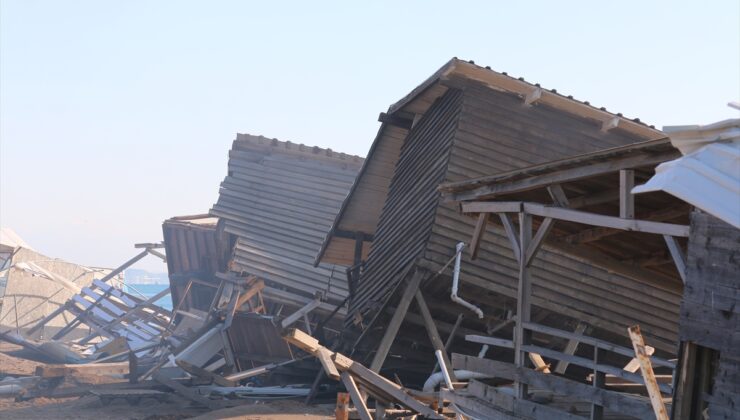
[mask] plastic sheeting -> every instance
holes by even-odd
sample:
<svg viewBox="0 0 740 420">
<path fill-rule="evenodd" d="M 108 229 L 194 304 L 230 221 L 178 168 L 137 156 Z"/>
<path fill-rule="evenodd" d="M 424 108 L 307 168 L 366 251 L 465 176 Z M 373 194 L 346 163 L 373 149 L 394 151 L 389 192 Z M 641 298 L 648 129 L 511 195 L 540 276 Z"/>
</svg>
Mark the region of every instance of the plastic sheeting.
<svg viewBox="0 0 740 420">
<path fill-rule="evenodd" d="M 681 158 L 660 164 L 656 169 L 656 174 L 645 184 L 632 189 L 633 194 L 657 191 L 663 191 L 677 197 L 706 212 L 740 229 L 740 119 L 732 119 L 705 126 L 693 126 L 667 127 L 663 129 L 670 135 L 672 144 L 685 155 Z"/>
</svg>

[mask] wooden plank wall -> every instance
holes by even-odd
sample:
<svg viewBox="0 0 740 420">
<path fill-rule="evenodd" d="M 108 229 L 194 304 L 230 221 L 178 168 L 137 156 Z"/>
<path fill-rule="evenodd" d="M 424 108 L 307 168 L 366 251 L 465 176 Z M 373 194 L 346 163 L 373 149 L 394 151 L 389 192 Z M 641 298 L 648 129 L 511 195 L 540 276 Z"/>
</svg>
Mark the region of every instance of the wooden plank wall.
<svg viewBox="0 0 740 420">
<path fill-rule="evenodd" d="M 262 145 L 257 137 L 240 135 L 229 154 L 228 174 L 221 186 L 218 201 L 210 213 L 225 219 L 225 231 L 237 237 L 233 257 L 234 271 L 244 271 L 264 279 L 268 285 L 312 298 L 317 291 L 325 292 L 328 299 L 337 304 L 348 295 L 345 268 L 331 264 L 312 265 L 316 254 L 359 170 L 363 159 L 325 150 L 283 142 L 265 140 Z"/>
<path fill-rule="evenodd" d="M 734 418 L 740 405 L 740 275 L 740 230 L 706 213 L 693 212 L 692 216 L 687 265 L 687 280 L 681 307 L 680 336 L 682 341 L 690 341 L 702 346 L 714 349 L 720 352 L 719 364 L 716 371 L 709 407 L 710 418 Z"/>
<path fill-rule="evenodd" d="M 462 96 L 460 91 L 451 90 L 437 100 L 435 104 L 411 130 L 401 149 L 401 154 L 396 167 L 374 237 L 374 241 L 357 291 L 357 298 L 351 302 L 348 321 L 352 320 L 354 313 L 375 307 L 385 299 L 400 279 L 397 275 L 422 254 L 432 225 L 439 195 L 436 189 L 445 176 L 450 147 L 456 129 Z"/>
<path fill-rule="evenodd" d="M 487 175 L 611 147 L 632 143 L 638 140 L 616 132 L 602 133 L 598 125 L 564 115 L 541 106 L 524 107 L 520 98 L 465 82 L 457 82 L 465 91 L 463 106 L 445 180 L 449 182 Z M 642 283 L 611 273 L 546 246 L 539 253 L 532 267 L 534 305 L 587 322 L 626 337 L 626 327 L 636 322 L 640 324 L 651 345 L 669 351 L 676 351 L 678 308 L 680 298 L 678 294 L 647 288 Z M 478 304 L 485 305 L 487 301 L 495 302 L 497 297 L 515 298 L 518 266 L 502 230 L 489 227 L 481 247 L 478 260 L 470 261 L 468 251 L 463 254 L 461 293 Z M 453 255 L 455 244 L 460 241 L 469 242 L 476 220 L 460 215 L 454 203 L 440 203 L 425 253 L 429 268 L 436 271 Z M 449 300 L 450 276 L 439 277 L 432 287 L 439 298 Z M 451 322 L 456 314 L 449 314 Z M 494 293 L 487 297 L 485 291 Z"/>
</svg>

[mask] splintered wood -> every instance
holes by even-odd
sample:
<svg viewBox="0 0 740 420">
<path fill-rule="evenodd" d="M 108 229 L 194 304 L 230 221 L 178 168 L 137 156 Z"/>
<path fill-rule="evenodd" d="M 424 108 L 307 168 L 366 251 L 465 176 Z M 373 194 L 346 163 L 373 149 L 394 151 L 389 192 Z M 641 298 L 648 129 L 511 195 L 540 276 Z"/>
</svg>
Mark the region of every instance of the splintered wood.
<svg viewBox="0 0 740 420">
<path fill-rule="evenodd" d="M 636 357 L 639 362 L 640 367 L 655 415 L 658 420 L 667 420 L 669 419 L 652 366 L 639 325 L 628 327 L 628 332 L 635 351 Z"/>
<path fill-rule="evenodd" d="M 318 340 L 297 329 L 289 329 L 284 336 L 288 342 L 319 358 L 326 371 L 327 376 L 341 378 L 347 387 L 354 406 L 360 411 L 367 408 L 361 394 L 360 389 L 380 401 L 393 401 L 428 418 L 435 419 L 441 419 L 445 418 L 433 409 L 412 396 L 408 391 L 401 386 L 387 379 L 338 352 L 334 352 L 321 345 Z M 361 415 L 365 417 L 366 411 Z"/>
</svg>

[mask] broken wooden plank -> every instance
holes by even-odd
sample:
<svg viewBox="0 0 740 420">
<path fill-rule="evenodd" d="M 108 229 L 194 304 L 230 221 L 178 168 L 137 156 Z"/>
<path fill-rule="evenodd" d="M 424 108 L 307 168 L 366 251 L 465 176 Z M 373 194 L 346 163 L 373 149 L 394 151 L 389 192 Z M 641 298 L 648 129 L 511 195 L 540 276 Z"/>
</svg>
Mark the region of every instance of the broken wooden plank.
<svg viewBox="0 0 740 420">
<path fill-rule="evenodd" d="M 341 379 L 350 396 L 353 403 L 361 420 L 372 420 L 372 418 L 365 403 L 364 399 L 360 393 L 354 380 L 350 374 L 346 371 L 341 374 Z"/>
<path fill-rule="evenodd" d="M 451 369 L 451 364 L 443 343 L 426 302 L 420 290 L 416 289 L 415 298 L 424 322 L 427 333 L 434 348 L 441 352 L 448 374 L 454 382 L 456 379 L 454 373 Z"/>
<path fill-rule="evenodd" d="M 232 380 L 227 379 L 217 374 L 192 364 L 183 360 L 176 360 L 176 364 L 184 370 L 193 375 L 202 378 L 207 379 L 220 386 L 227 387 L 232 387 L 237 386 L 237 382 Z"/>
<path fill-rule="evenodd" d="M 661 392 L 650 361 L 650 357 L 647 354 L 644 340 L 638 325 L 635 325 L 628 328 L 628 332 L 633 345 L 636 357 L 640 363 L 640 367 L 650 399 L 652 407 L 657 420 L 667 420 L 669 419 L 662 397 Z"/>
<path fill-rule="evenodd" d="M 485 233 L 487 222 L 489 215 L 488 213 L 480 213 L 474 229 L 473 234 L 470 245 L 471 260 L 477 259 L 479 248 Z"/>
<path fill-rule="evenodd" d="M 563 352 L 564 353 L 570 355 L 574 355 L 580 342 L 580 341 L 574 338 L 570 338 Z M 568 361 L 560 360 L 554 369 L 555 373 L 561 374 L 565 373 L 569 365 Z M 588 325 L 583 322 L 579 322 L 575 329 L 574 334 L 583 335 Z"/>
<path fill-rule="evenodd" d="M 61 377 L 73 375 L 91 375 L 95 376 L 124 375 L 129 374 L 129 361 L 124 362 L 83 364 L 48 364 L 36 366 L 36 375 L 45 378 Z"/>
<path fill-rule="evenodd" d="M 423 272 L 416 270 L 412 275 L 404 291 L 400 301 L 392 318 L 386 328 L 385 332 L 370 366 L 370 370 L 374 372 L 379 372 L 386 358 L 388 353 L 408 310 L 409 305 L 414 297 L 423 276 Z"/>
<path fill-rule="evenodd" d="M 340 353 L 329 350 L 320 344 L 318 340 L 297 329 L 289 329 L 283 337 L 290 343 L 316 356 L 321 349 L 328 351 L 338 371 L 343 372 L 347 371 L 362 385 L 365 390 L 376 398 L 387 401 L 395 401 L 401 405 L 429 418 L 442 419 L 434 410 L 413 397 L 401 386 L 392 382 Z"/>
<path fill-rule="evenodd" d="M 332 352 L 324 347 L 317 349 L 315 356 L 316 355 L 319 360 L 327 376 L 332 379 L 336 380 L 340 380 L 340 375 L 331 358 Z"/>
<path fill-rule="evenodd" d="M 214 410 L 219 408 L 223 408 L 224 405 L 218 402 L 198 394 L 195 390 L 189 388 L 175 380 L 169 378 L 157 371 L 153 376 L 153 379 L 171 389 L 179 395 L 197 404 L 208 408 Z"/>
</svg>

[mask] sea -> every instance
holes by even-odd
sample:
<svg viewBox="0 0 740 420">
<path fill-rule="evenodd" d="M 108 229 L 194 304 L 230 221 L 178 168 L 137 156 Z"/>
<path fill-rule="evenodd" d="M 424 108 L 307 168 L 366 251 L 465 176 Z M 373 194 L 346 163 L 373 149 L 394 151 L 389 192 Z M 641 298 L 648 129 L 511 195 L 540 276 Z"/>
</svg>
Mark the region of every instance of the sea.
<svg viewBox="0 0 740 420">
<path fill-rule="evenodd" d="M 150 298 L 163 290 L 169 286 L 169 284 L 139 284 L 133 283 L 124 285 L 124 290 L 128 293 L 132 294 L 135 296 L 143 296 L 145 298 Z M 173 309 L 173 305 L 170 294 L 168 295 L 155 302 L 155 303 L 163 308 L 171 311 Z"/>
</svg>

